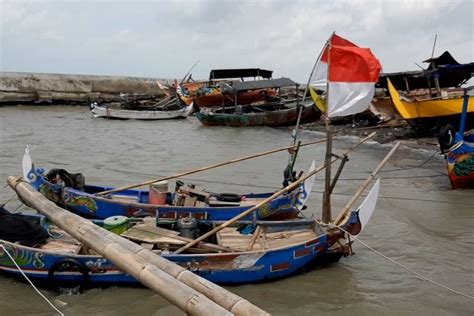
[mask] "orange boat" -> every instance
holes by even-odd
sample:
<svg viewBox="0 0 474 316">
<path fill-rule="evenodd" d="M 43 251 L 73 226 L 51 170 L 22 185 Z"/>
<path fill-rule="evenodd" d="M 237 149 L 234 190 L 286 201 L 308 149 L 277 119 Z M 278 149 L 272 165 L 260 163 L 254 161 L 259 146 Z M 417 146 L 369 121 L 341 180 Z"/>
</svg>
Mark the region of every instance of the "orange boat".
<svg viewBox="0 0 474 316">
<path fill-rule="evenodd" d="M 199 107 L 209 107 L 228 106 L 236 104 L 245 105 L 266 100 L 270 97 L 275 97 L 277 93 L 274 89 L 267 89 L 251 90 L 240 93 L 236 96 L 230 94 L 234 82 L 242 82 L 246 78 L 251 78 L 261 80 L 271 79 L 273 71 L 256 68 L 246 68 L 244 69 L 225 69 L 211 70 L 210 74 L 209 81 L 188 82 L 179 84 L 176 84 L 176 90 L 179 97 L 186 105 L 190 105 L 192 102 Z"/>
</svg>

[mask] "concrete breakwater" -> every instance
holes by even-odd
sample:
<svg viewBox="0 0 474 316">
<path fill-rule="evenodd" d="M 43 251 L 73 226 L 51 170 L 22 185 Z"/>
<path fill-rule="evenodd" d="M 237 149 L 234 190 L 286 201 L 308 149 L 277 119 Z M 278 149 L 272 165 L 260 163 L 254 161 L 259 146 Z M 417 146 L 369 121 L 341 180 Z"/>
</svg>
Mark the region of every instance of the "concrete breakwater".
<svg viewBox="0 0 474 316">
<path fill-rule="evenodd" d="M 44 104 L 61 103 L 89 104 L 89 102 L 98 101 L 120 101 L 120 94 L 132 94 L 148 98 L 161 97 L 165 94 L 162 85 L 170 81 L 165 79 L 135 77 L 113 76 L 79 75 L 7 72 L 0 72 L 0 105 L 16 104 L 21 103 L 40 103 Z"/>
</svg>

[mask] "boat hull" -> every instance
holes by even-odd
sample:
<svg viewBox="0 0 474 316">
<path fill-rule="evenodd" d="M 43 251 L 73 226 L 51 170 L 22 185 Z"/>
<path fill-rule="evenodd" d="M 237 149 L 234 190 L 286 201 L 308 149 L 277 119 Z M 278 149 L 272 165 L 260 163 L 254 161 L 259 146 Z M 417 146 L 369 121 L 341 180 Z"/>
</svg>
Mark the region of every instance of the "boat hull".
<svg viewBox="0 0 474 316">
<path fill-rule="evenodd" d="M 186 96 L 181 94 L 180 98 L 185 104 L 190 105 L 192 102 L 201 108 L 217 107 L 226 106 L 230 106 L 235 104 L 235 100 L 234 96 L 229 95 L 221 93 L 220 88 L 214 88 L 212 91 L 208 92 L 203 95 L 196 95 L 196 91 L 191 92 L 195 96 Z M 237 98 L 237 104 L 245 105 L 257 102 L 266 100 L 270 96 L 276 96 L 276 92 L 271 89 L 258 89 L 260 90 L 249 91 L 239 94 Z M 203 87 L 198 87 L 195 89 L 199 89 Z"/>
<path fill-rule="evenodd" d="M 43 169 L 33 167 L 27 175 L 31 185 L 49 199 L 77 214 L 87 218 L 102 219 L 118 215 L 130 217 L 155 216 L 159 219 L 175 220 L 180 218 L 191 217 L 201 220 L 227 220 L 240 214 L 254 205 L 253 203 L 241 204 L 239 206 L 193 207 L 149 204 L 149 191 L 141 190 L 128 190 L 122 191 L 117 195 L 98 196 L 94 193 L 115 189 L 110 187 L 86 185 L 83 191 L 50 183 L 45 178 Z M 241 220 L 265 219 L 271 220 L 295 218 L 299 212 L 294 205 L 296 196 L 290 193 L 281 196 L 262 206 Z M 253 199 L 260 200 L 271 196 L 273 192 L 266 193 L 251 193 L 239 196 L 249 202 Z M 168 201 L 172 201 L 173 196 L 168 194 Z M 115 200 L 114 197 L 121 197 Z"/>
<path fill-rule="evenodd" d="M 399 93 L 390 81 L 388 81 L 388 86 L 392 101 L 400 115 L 412 126 L 416 129 L 426 129 L 438 127 L 449 123 L 455 126 L 457 126 L 462 112 L 463 102 L 462 96 L 451 99 L 442 99 L 410 102 L 403 100 Z M 467 128 L 474 122 L 472 119 L 474 116 L 474 103 L 470 102 L 467 112 L 469 117 Z M 470 97 L 472 101 L 474 97 Z"/>
<path fill-rule="evenodd" d="M 196 113 L 196 116 L 203 125 L 210 126 L 227 126 L 236 127 L 259 126 L 269 126 L 273 127 L 278 126 L 287 126 L 296 124 L 299 110 L 295 107 L 295 108 L 263 112 L 259 113 L 229 114 L 226 113 L 212 112 L 207 113 L 202 111 Z M 319 113 L 313 105 L 307 105 L 303 110 L 301 117 L 301 123 L 306 123 L 315 121 L 319 117 Z"/>
<path fill-rule="evenodd" d="M 92 104 L 91 107 L 91 111 L 94 117 L 98 118 L 117 119 L 121 119 L 126 120 L 130 119 L 141 120 L 160 120 L 179 119 L 183 119 L 187 117 L 193 110 L 192 104 L 182 108 L 183 109 L 172 111 L 158 111 L 142 110 L 144 111 L 130 110 L 104 107 Z"/>
<path fill-rule="evenodd" d="M 328 240 L 325 235 L 321 235 L 316 238 L 294 245 L 272 250 L 265 250 L 230 253 L 196 254 L 162 254 L 163 257 L 175 263 L 212 282 L 223 284 L 237 284 L 252 283 L 283 278 L 299 271 L 311 264 L 325 264 L 339 260 L 343 253 L 329 250 Z M 45 281 L 50 286 L 76 286 L 91 287 L 96 285 L 139 284 L 134 278 L 121 270 L 112 262 L 98 255 L 89 255 L 71 254 L 51 251 L 28 247 L 5 241 L 0 239 L 0 244 L 4 246 L 26 275 L 32 279 Z M 20 276 L 20 272 L 11 261 L 4 249 L 0 247 L 0 270 L 10 274 Z"/>
</svg>

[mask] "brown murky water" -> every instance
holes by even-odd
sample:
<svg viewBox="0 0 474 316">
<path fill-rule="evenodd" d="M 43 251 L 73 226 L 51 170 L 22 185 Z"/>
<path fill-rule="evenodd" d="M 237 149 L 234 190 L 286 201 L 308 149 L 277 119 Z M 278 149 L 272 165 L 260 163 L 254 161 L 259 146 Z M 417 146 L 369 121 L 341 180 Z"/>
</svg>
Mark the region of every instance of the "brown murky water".
<svg viewBox="0 0 474 316">
<path fill-rule="evenodd" d="M 29 143 L 32 157 L 37 166 L 51 167 L 60 166 L 72 172 L 82 172 L 89 183 L 106 184 L 119 186 L 174 173 L 286 145 L 290 142 L 290 129 L 254 128 L 203 128 L 194 117 L 180 121 L 147 122 L 139 121 L 113 121 L 91 118 L 85 107 L 41 107 L 21 106 L 0 108 L 1 177 L 5 184 L 7 175 L 21 175 L 21 159 L 25 145 Z M 433 280 L 470 295 L 474 295 L 474 191 L 451 191 L 446 175 L 443 158 L 433 151 L 417 150 L 401 147 L 380 175 L 382 179 L 380 197 L 373 218 L 360 238 L 375 249 Z M 274 282 L 231 287 L 229 289 L 275 315 L 391 315 L 395 314 L 470 315 L 474 313 L 473 300 L 458 295 L 423 280 L 383 258 L 357 242 L 354 247 L 356 255 L 331 266 Z M 104 289 L 93 289 L 79 295 L 59 295 L 52 291 L 44 291 L 66 315 L 176 315 L 182 312 L 146 288 L 111 287 Z M 280 186 L 287 155 L 282 153 L 190 176 L 185 179 L 212 190 L 248 192 L 266 191 Z M 352 155 L 333 196 L 334 213 L 348 201 L 350 195 L 390 148 L 370 142 Z M 52 309 L 25 283 L 0 273 L 0 315 L 54 315 Z M 307 169 L 312 159 L 323 161 L 324 145 L 301 148 L 297 169 Z M 306 215 L 320 217 L 322 183 L 320 174 L 310 200 Z M 335 150 L 340 152 L 354 143 L 354 139 L 335 140 Z M 321 138 L 321 134 L 303 131 L 300 135 L 303 141 Z M 12 197 L 12 191 L 2 185 L 0 203 Z M 11 211 L 20 204 L 15 199 L 6 205 Z"/>
</svg>

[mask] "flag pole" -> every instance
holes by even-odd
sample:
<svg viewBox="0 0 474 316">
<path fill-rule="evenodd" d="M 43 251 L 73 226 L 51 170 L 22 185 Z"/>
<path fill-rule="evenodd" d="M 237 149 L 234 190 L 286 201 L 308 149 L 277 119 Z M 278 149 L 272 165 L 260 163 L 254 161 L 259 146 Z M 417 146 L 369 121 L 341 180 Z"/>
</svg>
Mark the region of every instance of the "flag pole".
<svg viewBox="0 0 474 316">
<path fill-rule="evenodd" d="M 331 40 L 335 33 L 334 30 L 333 32 L 326 42 L 319 54 L 313 66 L 312 70 L 308 79 L 304 93 L 302 102 L 304 102 L 308 91 L 312 76 L 315 70 L 318 65 L 325 50 L 328 46 L 330 44 Z"/>
<path fill-rule="evenodd" d="M 332 155 L 332 146 L 333 130 L 331 126 L 329 126 L 329 84 L 330 62 L 331 40 L 335 33 L 334 31 L 327 43 L 328 53 L 328 63 L 326 90 L 326 111 L 325 115 L 326 137 L 326 147 L 325 164 L 331 161 Z M 323 194 L 322 217 L 322 223 L 330 223 L 332 218 L 331 213 L 331 201 L 330 197 L 331 191 L 331 165 L 326 165 L 328 166 L 325 171 L 325 189 Z"/>
<path fill-rule="evenodd" d="M 319 54 L 313 66 L 307 82 L 301 103 L 302 103 L 299 109 L 296 125 L 292 132 L 292 140 L 291 145 L 294 146 L 296 145 L 297 135 L 300 123 L 302 112 L 304 107 L 304 103 L 308 92 L 312 76 L 316 68 L 319 63 L 324 52 L 326 48 L 329 44 L 335 32 L 333 32 L 326 42 Z M 294 151 L 289 157 L 288 162 L 289 170 L 290 174 L 292 171 L 290 166 L 294 165 L 296 158 L 296 154 Z M 297 100 L 298 98 L 298 88 L 297 90 Z"/>
</svg>

